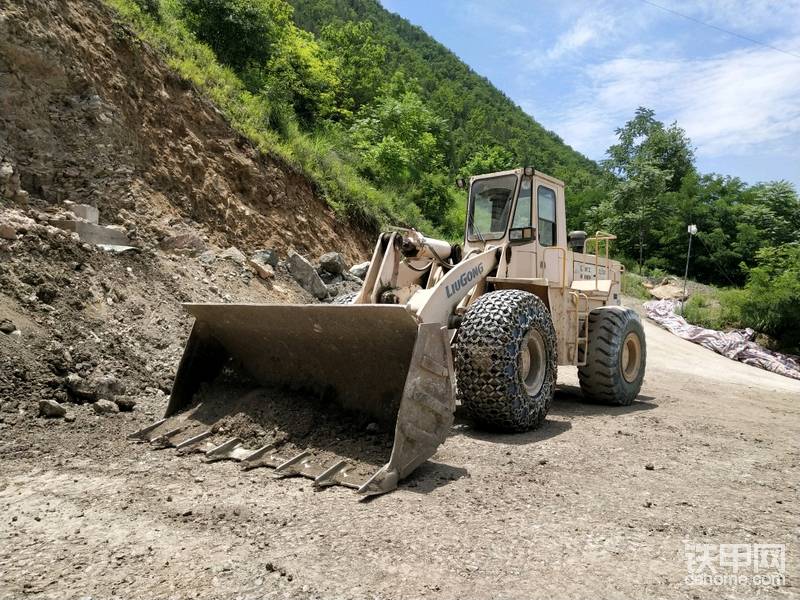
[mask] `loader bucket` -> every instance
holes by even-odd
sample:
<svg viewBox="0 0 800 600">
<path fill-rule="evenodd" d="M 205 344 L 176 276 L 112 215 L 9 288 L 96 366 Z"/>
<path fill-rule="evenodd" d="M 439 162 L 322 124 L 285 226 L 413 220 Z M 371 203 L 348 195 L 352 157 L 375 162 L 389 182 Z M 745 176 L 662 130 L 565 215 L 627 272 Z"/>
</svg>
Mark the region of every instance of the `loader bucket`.
<svg viewBox="0 0 800 600">
<path fill-rule="evenodd" d="M 260 305 L 190 304 L 185 306 L 196 319 L 175 379 L 165 419 L 132 436 L 143 440 L 185 450 L 202 443 L 208 460 L 224 458 L 242 461 L 242 467 L 271 466 L 279 476 L 303 475 L 314 478 L 317 486 L 339 484 L 357 488 L 365 496 L 387 492 L 429 457 L 446 438 L 454 417 L 454 377 L 447 329 L 439 324 L 418 324 L 405 307 L 396 305 Z M 214 424 L 221 414 L 243 410 L 241 406 L 272 402 L 276 395 L 264 389 L 294 390 L 298 394 L 271 416 L 291 421 L 306 401 L 320 410 L 300 442 L 312 444 L 306 448 L 276 440 L 248 449 L 238 437 L 222 440 Z M 365 471 L 359 452 L 372 452 L 369 444 L 377 430 L 386 432 L 385 457 Z M 222 397 L 227 406 L 211 408 L 204 398 L 204 390 L 219 380 L 231 382 Z M 348 444 L 343 455 L 327 451 L 343 447 L 343 436 L 365 437 Z M 345 431 L 331 418 L 356 423 Z M 249 383 L 240 385 L 231 373 L 241 375 Z M 277 429 L 295 431 L 278 422 Z M 325 433 L 331 433 L 331 441 L 321 441 Z"/>
</svg>

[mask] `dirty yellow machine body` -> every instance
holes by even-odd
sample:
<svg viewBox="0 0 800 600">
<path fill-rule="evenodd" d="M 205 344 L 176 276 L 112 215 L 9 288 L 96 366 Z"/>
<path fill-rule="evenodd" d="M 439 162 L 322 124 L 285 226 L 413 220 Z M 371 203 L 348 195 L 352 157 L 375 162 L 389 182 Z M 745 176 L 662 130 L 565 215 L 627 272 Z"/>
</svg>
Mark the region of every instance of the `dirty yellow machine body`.
<svg viewBox="0 0 800 600">
<path fill-rule="evenodd" d="M 543 422 L 555 390 L 557 365 L 578 365 L 582 390 L 588 398 L 615 404 L 629 404 L 639 392 L 645 368 L 645 341 L 640 321 L 633 311 L 620 307 L 621 264 L 609 258 L 609 243 L 615 237 L 601 232 L 589 237 L 581 231 L 567 234 L 563 182 L 528 168 L 472 177 L 469 182 L 468 215 L 464 243 L 457 246 L 408 229 L 385 233 L 378 238 L 361 291 L 346 303 L 295 305 L 188 304 L 195 322 L 176 376 L 165 419 L 133 435 L 139 439 L 184 449 L 200 445 L 209 457 L 239 460 L 244 467 L 270 465 L 278 476 L 301 475 L 312 477 L 319 486 L 343 484 L 369 495 L 388 492 L 434 453 L 450 432 L 457 400 L 478 425 L 501 431 L 525 431 Z M 394 433 L 391 455 L 383 466 L 363 481 L 355 481 L 347 457 L 324 464 L 316 462 L 313 448 L 287 457 L 276 444 L 247 449 L 235 438 L 210 446 L 210 430 L 172 444 L 180 435 L 180 414 L 193 405 L 196 392 L 232 362 L 259 385 L 297 387 L 330 397 L 343 409 L 360 413 Z"/>
</svg>

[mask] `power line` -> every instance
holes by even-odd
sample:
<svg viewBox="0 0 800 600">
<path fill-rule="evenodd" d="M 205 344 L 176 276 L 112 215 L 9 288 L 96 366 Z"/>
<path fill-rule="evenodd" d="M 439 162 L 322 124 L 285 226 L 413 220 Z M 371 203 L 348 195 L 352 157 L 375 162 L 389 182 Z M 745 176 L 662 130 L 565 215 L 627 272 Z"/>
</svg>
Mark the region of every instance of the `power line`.
<svg viewBox="0 0 800 600">
<path fill-rule="evenodd" d="M 752 43 L 787 55 L 795 58 L 800 59 L 800 54 L 795 53 L 760 41 L 720 27 L 708 22 L 701 20 L 648 0 L 640 0 L 641 2 L 693 22 L 716 30 Z"/>
</svg>

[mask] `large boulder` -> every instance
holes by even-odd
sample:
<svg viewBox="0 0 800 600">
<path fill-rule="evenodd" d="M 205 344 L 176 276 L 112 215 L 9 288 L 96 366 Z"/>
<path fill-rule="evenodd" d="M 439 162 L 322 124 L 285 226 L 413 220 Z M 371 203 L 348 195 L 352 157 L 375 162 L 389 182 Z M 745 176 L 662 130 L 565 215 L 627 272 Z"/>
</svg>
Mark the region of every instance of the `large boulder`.
<svg viewBox="0 0 800 600">
<path fill-rule="evenodd" d="M 336 252 L 328 252 L 321 257 L 319 262 L 322 269 L 327 272 L 333 275 L 339 275 L 345 271 L 347 267 L 344 257 L 340 254 Z"/>
<path fill-rule="evenodd" d="M 321 300 L 328 297 L 329 291 L 312 264 L 302 256 L 295 252 L 291 252 L 285 263 L 285 265 L 289 273 L 298 283 L 303 288 L 317 298 Z"/>
</svg>

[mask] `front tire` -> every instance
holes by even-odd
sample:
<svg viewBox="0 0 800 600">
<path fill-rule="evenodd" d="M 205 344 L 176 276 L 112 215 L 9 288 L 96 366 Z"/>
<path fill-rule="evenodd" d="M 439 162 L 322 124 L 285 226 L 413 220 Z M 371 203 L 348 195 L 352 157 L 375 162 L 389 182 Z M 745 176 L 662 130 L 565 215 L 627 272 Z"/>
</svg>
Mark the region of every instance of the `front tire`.
<svg viewBox="0 0 800 600">
<path fill-rule="evenodd" d="M 467 412 L 477 424 L 491 429 L 513 432 L 527 431 L 541 425 L 553 400 L 557 373 L 557 354 L 556 335 L 548 309 L 536 295 L 519 290 L 501 290 L 484 294 L 470 306 L 458 331 L 454 358 L 457 380 L 457 396 Z"/>
<path fill-rule="evenodd" d="M 641 391 L 646 363 L 646 348 L 644 332 L 640 318 L 633 309 L 615 306 L 596 309 L 589 313 L 589 324 L 588 331 L 589 339 L 586 365 L 578 368 L 580 386 L 585 397 L 590 400 L 613 405 L 629 406 Z M 583 358 L 583 352 L 579 352 L 579 358 Z"/>
</svg>

